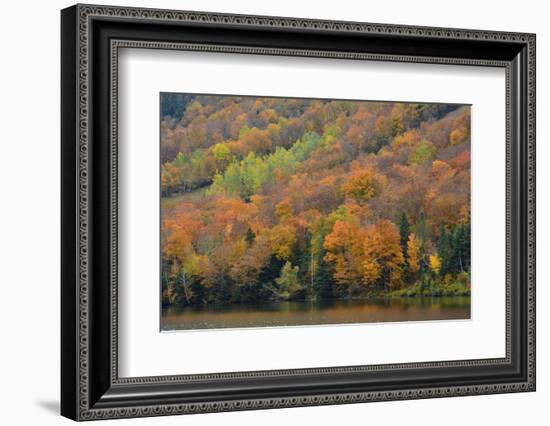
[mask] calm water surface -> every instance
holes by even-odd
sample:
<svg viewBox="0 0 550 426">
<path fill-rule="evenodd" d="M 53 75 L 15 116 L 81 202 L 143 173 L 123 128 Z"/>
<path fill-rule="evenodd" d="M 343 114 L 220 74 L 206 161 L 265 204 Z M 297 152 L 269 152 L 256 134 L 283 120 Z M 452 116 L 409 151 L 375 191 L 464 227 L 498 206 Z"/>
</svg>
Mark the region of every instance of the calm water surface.
<svg viewBox="0 0 550 426">
<path fill-rule="evenodd" d="M 260 305 L 252 305 L 236 304 L 224 306 L 186 307 L 171 306 L 162 310 L 161 327 L 163 331 L 174 330 L 282 326 L 336 324 L 435 320 L 470 319 L 470 297 L 457 296 L 455 297 L 391 298 L 360 300 L 349 300 L 284 302 Z"/>
</svg>

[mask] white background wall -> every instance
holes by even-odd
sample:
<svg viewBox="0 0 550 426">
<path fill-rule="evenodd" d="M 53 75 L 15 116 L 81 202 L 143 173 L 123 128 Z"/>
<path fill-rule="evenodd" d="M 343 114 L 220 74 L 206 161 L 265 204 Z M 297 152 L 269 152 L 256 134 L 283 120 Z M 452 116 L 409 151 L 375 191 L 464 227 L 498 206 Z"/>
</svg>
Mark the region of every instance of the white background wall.
<svg viewBox="0 0 550 426">
<path fill-rule="evenodd" d="M 0 422 L 6 425 L 29 424 L 69 424 L 68 420 L 58 416 L 59 390 L 59 149 L 59 9 L 69 6 L 70 2 L 58 0 L 45 2 L 12 0 L 3 3 L 0 27 L 0 184 L 2 201 L 0 212 Z M 550 397 L 550 314 L 550 293 L 546 287 L 549 278 L 550 228 L 545 219 L 550 216 L 550 196 L 544 189 L 550 185 L 550 171 L 546 164 L 550 157 L 547 141 L 550 129 L 546 119 L 550 113 L 548 82 L 550 78 L 550 34 L 544 0 L 454 1 L 397 0 L 370 2 L 354 0 L 281 0 L 273 1 L 233 0 L 209 0 L 113 1 L 103 0 L 105 4 L 333 19 L 420 25 L 533 32 L 537 33 L 538 181 L 538 385 L 536 393 L 348 405 L 146 419 L 121 420 L 101 424 L 135 424 L 242 425 L 301 424 L 331 425 L 352 422 L 391 425 L 468 425 L 490 423 L 495 425 L 548 424 Z"/>
</svg>

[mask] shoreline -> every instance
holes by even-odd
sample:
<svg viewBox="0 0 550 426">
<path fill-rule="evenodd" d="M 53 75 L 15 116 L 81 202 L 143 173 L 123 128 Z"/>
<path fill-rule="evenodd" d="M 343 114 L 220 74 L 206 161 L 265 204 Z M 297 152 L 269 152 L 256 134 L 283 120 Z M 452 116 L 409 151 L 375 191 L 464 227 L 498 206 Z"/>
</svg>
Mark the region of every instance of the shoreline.
<svg viewBox="0 0 550 426">
<path fill-rule="evenodd" d="M 419 295 L 411 296 L 403 295 L 390 294 L 386 295 L 377 295 L 365 297 L 342 298 L 324 299 L 309 299 L 287 300 L 245 303 L 241 302 L 215 303 L 198 305 L 177 304 L 161 304 L 162 311 L 172 308 L 180 309 L 205 310 L 209 308 L 227 308 L 240 306 L 245 307 L 259 307 L 276 306 L 286 304 L 310 304 L 327 305 L 326 308 L 329 308 L 331 304 L 335 304 L 339 302 L 373 302 L 387 300 L 417 300 L 438 299 L 471 298 L 471 294 L 439 295 Z"/>
</svg>

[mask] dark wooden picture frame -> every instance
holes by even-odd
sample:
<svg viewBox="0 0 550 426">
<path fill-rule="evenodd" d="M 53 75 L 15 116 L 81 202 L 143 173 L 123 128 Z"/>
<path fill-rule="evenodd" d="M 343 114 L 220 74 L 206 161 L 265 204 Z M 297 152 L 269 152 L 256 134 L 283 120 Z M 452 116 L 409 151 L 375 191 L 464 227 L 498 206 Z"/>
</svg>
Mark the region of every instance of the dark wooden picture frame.
<svg viewBox="0 0 550 426">
<path fill-rule="evenodd" d="M 77 5 L 61 11 L 62 182 L 61 385 L 61 414 L 75 420 L 84 420 L 255 409 L 527 391 L 535 391 L 535 35 L 515 33 L 252 16 L 84 5 Z M 362 366 L 328 366 L 321 368 L 171 376 L 123 378 L 118 377 L 117 274 L 117 56 L 120 47 L 208 51 L 439 64 L 476 65 L 505 68 L 506 74 L 506 313 L 506 354 L 505 358 Z"/>
</svg>

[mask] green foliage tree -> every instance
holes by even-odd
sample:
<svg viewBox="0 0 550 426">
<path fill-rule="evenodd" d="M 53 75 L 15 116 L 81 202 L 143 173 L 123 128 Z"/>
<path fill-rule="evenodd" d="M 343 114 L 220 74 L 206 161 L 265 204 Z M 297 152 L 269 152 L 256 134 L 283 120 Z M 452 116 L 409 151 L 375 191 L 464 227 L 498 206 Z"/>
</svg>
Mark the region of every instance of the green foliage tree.
<svg viewBox="0 0 550 426">
<path fill-rule="evenodd" d="M 227 144 L 221 143 L 217 143 L 219 144 L 214 145 L 212 149 L 212 151 L 216 160 L 225 160 L 230 157 L 231 152 Z"/>
<path fill-rule="evenodd" d="M 293 266 L 288 260 L 284 265 L 282 269 L 279 277 L 275 279 L 276 286 L 274 292 L 280 299 L 287 300 L 291 299 L 298 292 L 302 290 L 302 285 L 298 275 L 299 273 L 299 266 Z"/>
<path fill-rule="evenodd" d="M 424 162 L 432 159 L 434 154 L 434 150 L 433 146 L 430 142 L 426 141 L 421 141 L 416 147 L 409 157 L 409 163 L 418 165 Z"/>
<path fill-rule="evenodd" d="M 403 211 L 399 221 L 399 226 L 400 241 L 404 257 L 407 259 L 408 255 L 408 250 L 407 245 L 410 233 L 410 224 L 406 213 Z"/>
</svg>

